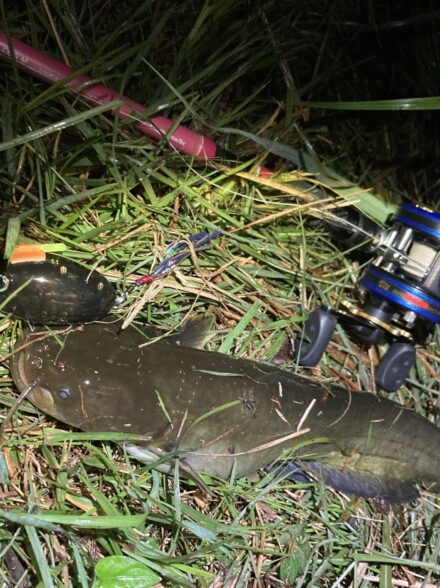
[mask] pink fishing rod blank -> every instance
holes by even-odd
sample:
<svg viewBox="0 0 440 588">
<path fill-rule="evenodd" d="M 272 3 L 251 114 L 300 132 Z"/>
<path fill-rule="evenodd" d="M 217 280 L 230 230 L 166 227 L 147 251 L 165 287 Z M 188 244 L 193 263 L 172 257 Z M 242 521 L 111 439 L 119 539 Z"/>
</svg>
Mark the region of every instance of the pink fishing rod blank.
<svg viewBox="0 0 440 588">
<path fill-rule="evenodd" d="M 0 31 L 0 58 L 12 62 L 11 47 L 18 67 L 25 72 L 46 82 L 51 83 L 61 82 L 65 79 L 71 77 L 65 84 L 68 89 L 78 95 L 87 103 L 94 106 L 108 103 L 114 100 L 122 100 L 121 106 L 111 111 L 113 115 L 119 114 L 122 119 L 134 119 L 134 128 L 156 140 L 162 140 L 174 125 L 171 119 L 160 116 L 155 116 L 147 120 L 137 121 L 138 115 L 143 113 L 146 109 L 143 105 L 113 90 L 102 84 L 95 84 L 92 79 L 86 76 L 75 76 L 74 70 L 65 64 L 59 61 L 13 37 L 7 37 L 5 33 Z M 171 135 L 167 140 L 170 146 L 182 153 L 201 159 L 212 158 L 216 153 L 216 144 L 208 138 L 180 125 L 175 128 Z"/>
</svg>

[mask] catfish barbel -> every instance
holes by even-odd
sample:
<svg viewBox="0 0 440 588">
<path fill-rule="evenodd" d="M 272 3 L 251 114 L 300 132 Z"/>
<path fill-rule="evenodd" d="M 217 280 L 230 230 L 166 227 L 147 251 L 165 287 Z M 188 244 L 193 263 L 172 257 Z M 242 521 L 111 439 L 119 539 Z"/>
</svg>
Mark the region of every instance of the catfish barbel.
<svg viewBox="0 0 440 588">
<path fill-rule="evenodd" d="M 206 321 L 192 321 L 178 337 L 155 339 L 133 325 L 122 331 L 120 322 L 105 321 L 86 325 L 63 334 L 29 333 L 11 361 L 11 372 L 20 392 L 28 391 L 28 397 L 38 408 L 64 423 L 89 432 L 117 432 L 143 435 L 143 441 L 125 443 L 127 452 L 143 462 L 162 461 L 170 453 L 180 461 L 182 471 L 204 473 L 222 478 L 246 476 L 268 466 L 290 450 L 293 459 L 300 459 L 306 469 L 317 473 L 337 490 L 363 497 L 380 497 L 390 502 L 405 502 L 418 496 L 416 484 L 422 484 L 432 491 L 440 492 L 440 470 L 439 465 L 440 429 L 426 419 L 392 401 L 364 392 L 351 392 L 343 388 L 316 382 L 272 365 L 197 348 L 206 331 Z"/>
</svg>

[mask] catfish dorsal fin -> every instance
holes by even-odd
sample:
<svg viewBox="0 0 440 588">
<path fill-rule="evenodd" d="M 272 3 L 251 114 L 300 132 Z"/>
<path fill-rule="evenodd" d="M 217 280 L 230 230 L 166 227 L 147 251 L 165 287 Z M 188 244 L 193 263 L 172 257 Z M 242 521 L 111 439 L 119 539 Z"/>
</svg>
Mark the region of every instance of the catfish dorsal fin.
<svg viewBox="0 0 440 588">
<path fill-rule="evenodd" d="M 199 349 L 203 349 L 207 343 L 214 335 L 211 331 L 213 324 L 213 319 L 210 317 L 200 316 L 187 320 L 184 324 L 180 333 L 173 339 L 179 344 L 186 347 L 190 347 Z"/>
</svg>

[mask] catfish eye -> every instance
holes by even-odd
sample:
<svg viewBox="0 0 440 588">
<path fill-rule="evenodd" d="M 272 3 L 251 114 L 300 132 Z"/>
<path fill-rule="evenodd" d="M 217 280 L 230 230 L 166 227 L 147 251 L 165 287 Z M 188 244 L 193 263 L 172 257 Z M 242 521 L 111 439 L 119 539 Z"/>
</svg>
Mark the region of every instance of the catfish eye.
<svg viewBox="0 0 440 588">
<path fill-rule="evenodd" d="M 62 400 L 66 400 L 70 398 L 71 394 L 71 390 L 68 388 L 60 388 L 56 393 L 59 399 L 60 398 Z"/>
</svg>

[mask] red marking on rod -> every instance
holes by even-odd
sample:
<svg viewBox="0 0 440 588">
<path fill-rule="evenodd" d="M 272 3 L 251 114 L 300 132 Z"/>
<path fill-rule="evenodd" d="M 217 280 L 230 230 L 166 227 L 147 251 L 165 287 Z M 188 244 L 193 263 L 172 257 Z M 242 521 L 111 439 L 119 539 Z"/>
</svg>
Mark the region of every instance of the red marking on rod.
<svg viewBox="0 0 440 588">
<path fill-rule="evenodd" d="M 403 299 L 423 309 L 429 309 L 429 303 L 412 294 L 408 292 L 403 296 Z"/>
</svg>

